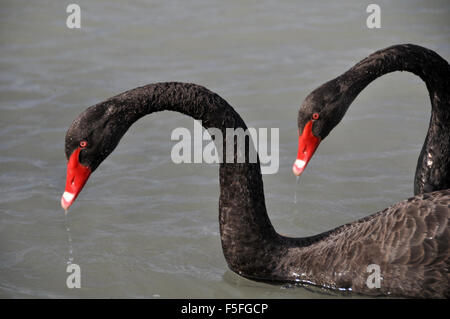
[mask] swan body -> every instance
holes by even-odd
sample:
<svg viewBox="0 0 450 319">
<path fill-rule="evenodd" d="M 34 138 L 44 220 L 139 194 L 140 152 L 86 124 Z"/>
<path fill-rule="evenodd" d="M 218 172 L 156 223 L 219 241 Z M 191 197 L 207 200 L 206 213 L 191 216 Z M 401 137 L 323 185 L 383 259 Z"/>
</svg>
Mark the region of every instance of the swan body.
<svg viewBox="0 0 450 319">
<path fill-rule="evenodd" d="M 389 295 L 411 297 L 448 297 L 450 284 L 448 269 L 450 252 L 449 247 L 450 234 L 448 222 L 449 214 L 450 191 L 446 190 L 419 195 L 391 206 L 380 212 L 357 221 L 314 236 L 298 238 L 285 237 L 275 231 L 267 214 L 259 162 L 238 163 L 235 159 L 234 163 L 224 162 L 220 164 L 219 173 L 220 190 L 219 207 L 220 234 L 224 256 L 230 269 L 243 276 L 254 280 L 308 284 L 372 295 Z M 130 90 L 88 108 L 73 122 L 66 134 L 65 151 L 68 161 L 66 189 L 60 203 L 67 210 L 77 197 L 90 175 L 113 150 L 131 125 L 143 116 L 160 111 L 176 111 L 200 120 L 206 129 L 213 127 L 221 130 L 224 137 L 226 128 L 247 128 L 240 116 L 224 99 L 203 87 L 194 84 L 170 82 L 152 84 Z M 367 267 L 373 264 L 379 265 L 382 278 L 380 288 L 369 288 Z M 227 141 L 223 138 L 222 145 L 226 146 Z"/>
</svg>

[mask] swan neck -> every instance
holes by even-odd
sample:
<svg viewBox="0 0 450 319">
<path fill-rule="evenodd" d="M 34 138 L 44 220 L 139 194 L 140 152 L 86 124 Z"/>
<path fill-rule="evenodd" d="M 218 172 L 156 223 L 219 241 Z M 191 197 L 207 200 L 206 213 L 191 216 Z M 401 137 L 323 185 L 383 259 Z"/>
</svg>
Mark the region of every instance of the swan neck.
<svg viewBox="0 0 450 319">
<path fill-rule="evenodd" d="M 379 77 L 390 72 L 401 71 L 410 72 L 420 77 L 425 83 L 429 94 L 431 105 L 431 115 L 429 129 L 418 160 L 414 183 L 414 193 L 417 194 L 450 188 L 450 160 L 448 155 L 450 148 L 450 104 L 450 67 L 447 61 L 431 50 L 415 45 L 408 44 L 393 46 L 376 52 L 361 61 L 337 79 L 337 83 L 344 88 L 342 96 L 346 102 L 346 108 L 366 86 Z"/>
<path fill-rule="evenodd" d="M 260 168 L 259 157 L 255 163 L 249 163 L 249 149 L 245 147 L 246 163 L 237 163 L 237 142 L 234 138 L 234 163 L 225 162 L 220 164 L 219 175 L 220 188 L 219 209 L 219 215 L 221 239 L 225 258 L 231 269 L 244 275 L 267 272 L 267 250 L 272 248 L 278 237 L 270 221 L 266 211 L 263 184 Z M 227 140 L 226 133 L 227 129 L 247 129 L 243 120 L 227 102 L 218 95 L 198 85 L 183 83 L 157 83 L 131 90 L 113 98 L 120 105 L 127 109 L 125 117 L 129 119 L 128 126 L 145 115 L 161 111 L 176 111 L 187 115 L 201 122 L 205 129 L 215 128 L 222 132 L 222 149 L 226 149 Z"/>
<path fill-rule="evenodd" d="M 366 58 L 362 60 L 342 75 L 343 79 L 351 84 L 351 86 L 358 85 L 354 93 L 358 94 L 366 86 L 377 78 L 385 74 L 397 71 L 403 71 L 410 72 L 418 76 L 425 82 L 431 98 L 435 98 L 431 93 L 438 94 L 445 91 L 447 87 L 443 84 L 448 84 L 449 78 L 450 67 L 446 60 L 433 51 L 420 46 L 407 44 L 393 46 L 377 51 Z"/>
</svg>

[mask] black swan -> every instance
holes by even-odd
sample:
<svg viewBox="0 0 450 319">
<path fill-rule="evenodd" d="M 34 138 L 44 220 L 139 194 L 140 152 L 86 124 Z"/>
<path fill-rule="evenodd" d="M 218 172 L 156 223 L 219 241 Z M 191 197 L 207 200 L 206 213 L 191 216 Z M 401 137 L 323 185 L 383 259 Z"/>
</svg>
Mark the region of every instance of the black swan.
<svg viewBox="0 0 450 319">
<path fill-rule="evenodd" d="M 235 139 L 235 163 L 220 163 L 219 176 L 220 185 L 219 218 L 221 239 L 224 256 L 230 269 L 243 276 L 255 280 L 277 282 L 289 282 L 314 285 L 335 289 L 344 289 L 372 295 L 389 294 L 400 296 L 423 297 L 443 297 L 449 294 L 448 261 L 448 249 L 449 231 L 447 226 L 449 193 L 430 194 L 421 196 L 396 204 L 382 212 L 358 221 L 315 236 L 300 238 L 284 237 L 275 231 L 267 215 L 259 160 L 255 163 L 248 162 L 248 148 L 245 149 L 246 160 L 243 164 L 236 161 L 237 151 Z M 217 128 L 222 130 L 224 148 L 226 144 L 226 128 L 246 129 L 246 125 L 236 111 L 220 96 L 198 85 L 182 83 L 156 83 L 130 90 L 86 109 L 72 124 L 66 133 L 65 152 L 68 159 L 66 187 L 60 202 L 63 208 L 68 209 L 80 192 L 89 176 L 114 149 L 132 124 L 145 115 L 165 110 L 183 113 L 201 121 L 205 128 Z M 378 288 L 366 284 L 370 274 L 367 267 L 372 264 L 378 264 L 381 268 L 382 285 Z M 424 222 L 421 216 L 428 216 Z"/>
<path fill-rule="evenodd" d="M 303 172 L 318 146 L 341 120 L 352 102 L 367 85 L 384 74 L 396 71 L 408 71 L 418 76 L 425 82 L 430 96 L 432 112 L 428 131 L 418 161 L 414 181 L 414 198 L 398 203 L 383 211 L 355 223 L 344 225 L 344 240 L 349 241 L 352 227 L 356 230 L 355 242 L 343 244 L 346 262 L 351 262 L 350 255 L 358 261 L 364 255 L 372 261 L 377 260 L 385 270 L 384 283 L 390 280 L 396 280 L 399 286 L 385 290 L 394 293 L 424 297 L 443 296 L 449 297 L 450 276 L 449 271 L 449 243 L 450 169 L 450 66 L 447 61 L 431 50 L 410 44 L 392 46 L 375 52 L 338 77 L 322 85 L 310 93 L 303 102 L 298 114 L 299 140 L 297 158 L 293 166 L 293 173 L 298 176 Z M 391 278 L 394 272 L 398 278 Z M 339 264 L 343 260 L 338 258 Z M 418 280 L 414 284 L 411 280 Z"/>
<path fill-rule="evenodd" d="M 342 75 L 324 84 L 310 93 L 303 102 L 298 115 L 299 139 L 297 159 L 293 166 L 293 173 L 298 176 L 303 172 L 319 144 L 341 120 L 352 102 L 365 87 L 379 77 L 385 74 L 397 71 L 406 71 L 411 72 L 418 76 L 424 81 L 429 92 L 432 112 L 428 132 L 418 160 L 414 182 L 414 194 L 416 195 L 450 188 L 450 66 L 447 61 L 431 50 L 412 44 L 396 45 L 377 51 L 361 61 Z"/>
</svg>

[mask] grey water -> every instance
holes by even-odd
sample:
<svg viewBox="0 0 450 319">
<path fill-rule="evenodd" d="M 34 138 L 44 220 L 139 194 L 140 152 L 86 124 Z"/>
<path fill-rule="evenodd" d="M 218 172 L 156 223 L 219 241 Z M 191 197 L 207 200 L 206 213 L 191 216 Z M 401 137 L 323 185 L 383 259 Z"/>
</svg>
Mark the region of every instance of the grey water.
<svg viewBox="0 0 450 319">
<path fill-rule="evenodd" d="M 432 49 L 450 61 L 449 1 L 377 1 L 381 8 L 381 29 L 369 29 L 366 25 L 366 3 L 359 1 L 131 1 L 75 1 L 81 7 L 81 29 L 67 29 L 66 2 L 39 0 L 34 1 L 4 0 L 0 12 L 0 296 L 4 298 L 93 298 L 323 298 L 335 295 L 307 288 L 258 283 L 240 277 L 228 269 L 221 250 L 218 223 L 218 166 L 206 164 L 173 164 L 170 155 L 174 142 L 169 139 L 172 129 L 179 127 L 193 128 L 192 120 L 180 114 L 165 112 L 142 119 L 131 128 L 112 155 L 93 174 L 66 217 L 59 202 L 65 186 L 66 159 L 64 153 L 65 131 L 78 114 L 87 107 L 128 89 L 154 82 L 177 81 L 198 83 L 219 94 L 231 104 L 251 128 L 279 128 L 280 166 L 277 174 L 263 176 L 268 213 L 277 232 L 292 236 L 306 236 L 321 232 L 378 211 L 413 194 L 413 175 L 430 117 L 430 103 L 425 85 L 419 78 L 407 73 L 389 74 L 370 84 L 354 102 L 343 121 L 320 146 L 298 184 L 291 170 L 297 151 L 296 113 L 302 101 L 311 90 L 342 73 L 373 51 L 398 43 L 415 43 Z M 67 262 L 77 263 L 81 270 L 81 288 L 67 288 Z"/>
</svg>

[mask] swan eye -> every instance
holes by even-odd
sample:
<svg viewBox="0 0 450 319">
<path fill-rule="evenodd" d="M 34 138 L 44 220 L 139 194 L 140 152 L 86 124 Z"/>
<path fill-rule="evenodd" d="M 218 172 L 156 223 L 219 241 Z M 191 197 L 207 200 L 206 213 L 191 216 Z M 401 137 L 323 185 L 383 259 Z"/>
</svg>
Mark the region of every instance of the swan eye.
<svg viewBox="0 0 450 319">
<path fill-rule="evenodd" d="M 312 118 L 314 120 L 320 119 L 319 118 L 319 113 L 313 113 Z"/>
<path fill-rule="evenodd" d="M 88 144 L 87 141 L 83 140 L 84 141 L 81 141 L 79 145 L 81 146 L 79 147 L 83 149 L 86 148 Z"/>
</svg>

